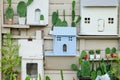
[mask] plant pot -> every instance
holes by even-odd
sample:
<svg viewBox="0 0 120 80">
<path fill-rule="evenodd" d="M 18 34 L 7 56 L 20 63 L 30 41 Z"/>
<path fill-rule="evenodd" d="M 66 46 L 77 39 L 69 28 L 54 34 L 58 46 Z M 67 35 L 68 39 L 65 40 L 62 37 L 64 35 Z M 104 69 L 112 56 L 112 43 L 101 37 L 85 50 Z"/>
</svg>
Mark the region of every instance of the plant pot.
<svg viewBox="0 0 120 80">
<path fill-rule="evenodd" d="M 25 23 L 25 17 L 19 17 L 19 24 L 24 25 Z"/>
<path fill-rule="evenodd" d="M 7 19 L 7 24 L 11 24 L 9 25 L 13 24 L 13 19 Z"/>
<path fill-rule="evenodd" d="M 45 24 L 44 20 L 40 20 L 40 25 L 45 25 Z"/>
<path fill-rule="evenodd" d="M 90 55 L 90 59 L 94 59 L 94 55 Z"/>
<path fill-rule="evenodd" d="M 93 80 L 89 77 L 79 77 L 79 79 L 77 80 Z"/>
<path fill-rule="evenodd" d="M 96 59 L 100 59 L 101 58 L 100 54 L 96 54 Z"/>
<path fill-rule="evenodd" d="M 111 58 L 111 54 L 106 54 L 106 58 Z"/>
</svg>

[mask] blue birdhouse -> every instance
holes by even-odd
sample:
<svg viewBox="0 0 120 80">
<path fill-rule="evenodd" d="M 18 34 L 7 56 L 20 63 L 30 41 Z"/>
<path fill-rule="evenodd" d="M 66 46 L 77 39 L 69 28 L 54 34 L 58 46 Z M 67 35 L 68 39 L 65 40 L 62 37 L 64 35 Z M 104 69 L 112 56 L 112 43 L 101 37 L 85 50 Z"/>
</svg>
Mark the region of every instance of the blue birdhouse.
<svg viewBox="0 0 120 80">
<path fill-rule="evenodd" d="M 51 56 L 49 55 L 60 56 L 75 56 L 76 54 L 76 27 L 54 27 L 53 30 L 53 53 L 52 54 L 48 54 L 47 52 L 47 55 Z"/>
</svg>

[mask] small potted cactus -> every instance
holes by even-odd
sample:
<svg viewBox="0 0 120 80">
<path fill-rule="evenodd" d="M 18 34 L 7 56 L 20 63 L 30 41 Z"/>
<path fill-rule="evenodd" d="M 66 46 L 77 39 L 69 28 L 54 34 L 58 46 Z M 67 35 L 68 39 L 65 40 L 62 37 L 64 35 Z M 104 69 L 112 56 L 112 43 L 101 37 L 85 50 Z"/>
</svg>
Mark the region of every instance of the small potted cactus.
<svg viewBox="0 0 120 80">
<path fill-rule="evenodd" d="M 90 59 L 94 59 L 94 50 L 89 50 L 89 55 Z"/>
<path fill-rule="evenodd" d="M 106 58 L 111 58 L 111 53 L 110 55 L 111 52 L 109 47 L 108 46 L 105 50 L 106 56 Z"/>
<path fill-rule="evenodd" d="M 100 55 L 101 51 L 102 50 L 98 49 L 96 51 L 96 59 L 100 59 L 102 57 Z"/>
</svg>

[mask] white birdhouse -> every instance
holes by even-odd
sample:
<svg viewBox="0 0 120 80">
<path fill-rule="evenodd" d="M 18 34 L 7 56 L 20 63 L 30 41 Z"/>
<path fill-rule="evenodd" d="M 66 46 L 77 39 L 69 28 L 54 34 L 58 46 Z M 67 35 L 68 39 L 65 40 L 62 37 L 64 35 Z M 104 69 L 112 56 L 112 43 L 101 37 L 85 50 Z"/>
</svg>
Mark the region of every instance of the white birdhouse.
<svg viewBox="0 0 120 80">
<path fill-rule="evenodd" d="M 118 1 L 116 0 L 81 0 L 81 20 L 80 31 L 80 35 L 117 35 L 118 23 L 117 24 L 118 20 Z"/>
<path fill-rule="evenodd" d="M 48 13 L 49 7 L 48 9 L 49 0 L 33 0 L 32 4 L 27 7 L 27 24 L 30 25 L 46 25 L 48 24 Z M 40 16 L 43 15 L 44 17 L 44 23 L 42 20 L 42 24 L 41 23 Z"/>
<path fill-rule="evenodd" d="M 42 38 L 41 31 L 37 30 L 39 31 L 36 31 L 36 39 L 30 41 L 26 39 L 24 39 L 18 40 L 18 44 L 20 45 L 19 54 L 19 56 L 23 57 L 22 58 L 21 65 L 22 63 L 21 67 L 22 71 L 22 79 L 20 80 L 25 80 L 26 76 L 28 75 L 30 76 L 30 80 L 36 80 L 36 77 L 37 79 L 39 74 L 40 74 L 43 80 L 44 73 L 43 75 L 44 71 L 43 66 L 43 38 L 42 40 L 41 36 Z"/>
</svg>

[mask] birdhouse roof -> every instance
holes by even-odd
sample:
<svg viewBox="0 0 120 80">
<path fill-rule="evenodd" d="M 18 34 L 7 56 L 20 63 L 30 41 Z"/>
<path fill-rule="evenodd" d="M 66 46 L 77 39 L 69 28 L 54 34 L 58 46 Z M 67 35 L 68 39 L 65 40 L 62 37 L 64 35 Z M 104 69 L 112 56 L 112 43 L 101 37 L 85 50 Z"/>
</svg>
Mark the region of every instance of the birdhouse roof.
<svg viewBox="0 0 120 80">
<path fill-rule="evenodd" d="M 81 6 L 118 6 L 118 0 L 81 0 Z"/>
<path fill-rule="evenodd" d="M 57 35 L 66 36 L 76 36 L 76 27 L 54 27 L 53 30 L 53 35 Z"/>
</svg>

